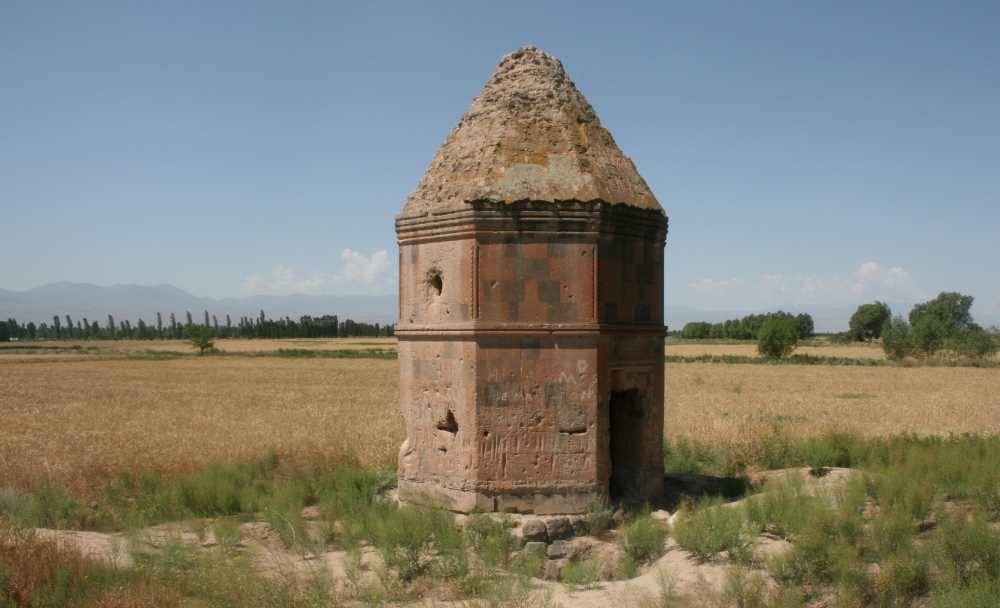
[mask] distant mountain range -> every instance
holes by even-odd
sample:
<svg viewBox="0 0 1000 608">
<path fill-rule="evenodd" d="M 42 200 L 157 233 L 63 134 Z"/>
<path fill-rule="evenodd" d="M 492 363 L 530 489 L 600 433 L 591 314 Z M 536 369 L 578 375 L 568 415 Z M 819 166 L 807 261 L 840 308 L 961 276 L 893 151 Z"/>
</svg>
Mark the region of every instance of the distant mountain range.
<svg viewBox="0 0 1000 608">
<path fill-rule="evenodd" d="M 54 315 L 62 317 L 68 314 L 76 321 L 86 318 L 104 325 L 109 313 L 118 321 L 142 319 L 154 324 L 157 312 L 162 313 L 165 322 L 171 312 L 181 321 L 189 310 L 196 321 L 202 320 L 205 310 L 222 320 L 229 313 L 235 322 L 242 316 L 256 317 L 262 309 L 269 318 L 291 317 L 297 319 L 303 315 L 337 314 L 341 319 L 348 318 L 363 322 L 394 323 L 397 309 L 395 295 L 369 296 L 296 295 L 282 296 L 264 295 L 221 299 L 198 297 L 171 285 L 123 285 L 101 286 L 84 283 L 59 282 L 23 291 L 0 290 L 0 319 L 14 318 L 21 322 L 51 322 Z"/>
</svg>

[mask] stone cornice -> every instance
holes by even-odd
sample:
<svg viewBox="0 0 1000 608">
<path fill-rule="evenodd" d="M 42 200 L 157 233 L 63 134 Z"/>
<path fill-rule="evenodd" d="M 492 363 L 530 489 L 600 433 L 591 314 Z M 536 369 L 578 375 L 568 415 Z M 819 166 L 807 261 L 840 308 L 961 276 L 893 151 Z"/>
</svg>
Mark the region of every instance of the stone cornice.
<svg viewBox="0 0 1000 608">
<path fill-rule="evenodd" d="M 399 245 L 462 238 L 503 238 L 514 233 L 521 239 L 548 240 L 552 238 L 594 240 L 601 235 L 630 236 L 652 240 L 664 246 L 668 228 L 668 218 L 660 211 L 596 202 L 563 201 L 558 203 L 526 201 L 512 204 L 478 201 L 468 204 L 466 209 L 408 216 L 401 215 L 396 217 L 396 229 Z"/>
</svg>

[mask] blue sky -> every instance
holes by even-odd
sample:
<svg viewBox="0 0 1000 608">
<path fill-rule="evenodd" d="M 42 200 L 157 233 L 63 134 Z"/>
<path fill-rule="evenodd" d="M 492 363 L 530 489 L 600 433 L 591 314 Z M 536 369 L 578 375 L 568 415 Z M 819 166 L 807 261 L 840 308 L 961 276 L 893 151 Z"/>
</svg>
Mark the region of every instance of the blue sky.
<svg viewBox="0 0 1000 608">
<path fill-rule="evenodd" d="M 559 57 L 627 155 L 632 157 L 671 218 L 667 255 L 667 304 L 712 309 L 844 307 L 875 298 L 914 302 L 948 289 L 973 294 L 978 316 L 1000 318 L 997 236 L 1000 206 L 1000 3 L 653 3 L 513 2 L 495 3 L 7 2 L 0 9 L 0 288 L 21 289 L 61 280 L 99 283 L 170 283 L 199 295 L 219 297 L 256 293 L 379 293 L 393 290 L 395 268 L 394 217 L 439 146 L 503 54 L 530 42 Z"/>
</svg>

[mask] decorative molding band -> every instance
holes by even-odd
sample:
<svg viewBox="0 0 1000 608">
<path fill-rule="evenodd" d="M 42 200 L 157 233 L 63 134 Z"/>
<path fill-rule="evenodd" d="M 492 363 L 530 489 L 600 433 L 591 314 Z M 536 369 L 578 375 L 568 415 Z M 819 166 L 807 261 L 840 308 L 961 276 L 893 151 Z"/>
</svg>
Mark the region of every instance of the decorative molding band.
<svg viewBox="0 0 1000 608">
<path fill-rule="evenodd" d="M 470 237 L 484 233 L 499 235 L 511 232 L 520 236 L 535 234 L 562 237 L 606 235 L 634 236 L 665 243 L 668 227 L 668 218 L 660 211 L 639 209 L 622 205 L 609 205 L 605 203 L 582 203 L 574 202 L 550 203 L 523 203 L 507 204 L 479 202 L 471 203 L 468 209 L 418 216 L 400 216 L 395 220 L 399 244 Z"/>
</svg>

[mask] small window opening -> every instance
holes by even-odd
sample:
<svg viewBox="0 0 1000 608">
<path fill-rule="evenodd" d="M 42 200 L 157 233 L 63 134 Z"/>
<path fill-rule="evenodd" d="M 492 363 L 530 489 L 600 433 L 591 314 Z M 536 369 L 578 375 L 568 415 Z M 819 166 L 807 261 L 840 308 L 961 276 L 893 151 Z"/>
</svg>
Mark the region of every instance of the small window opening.
<svg viewBox="0 0 1000 608">
<path fill-rule="evenodd" d="M 434 294 L 440 296 L 443 289 L 443 281 L 440 270 L 436 269 L 431 269 L 427 275 L 426 284 L 433 290 Z"/>
</svg>

